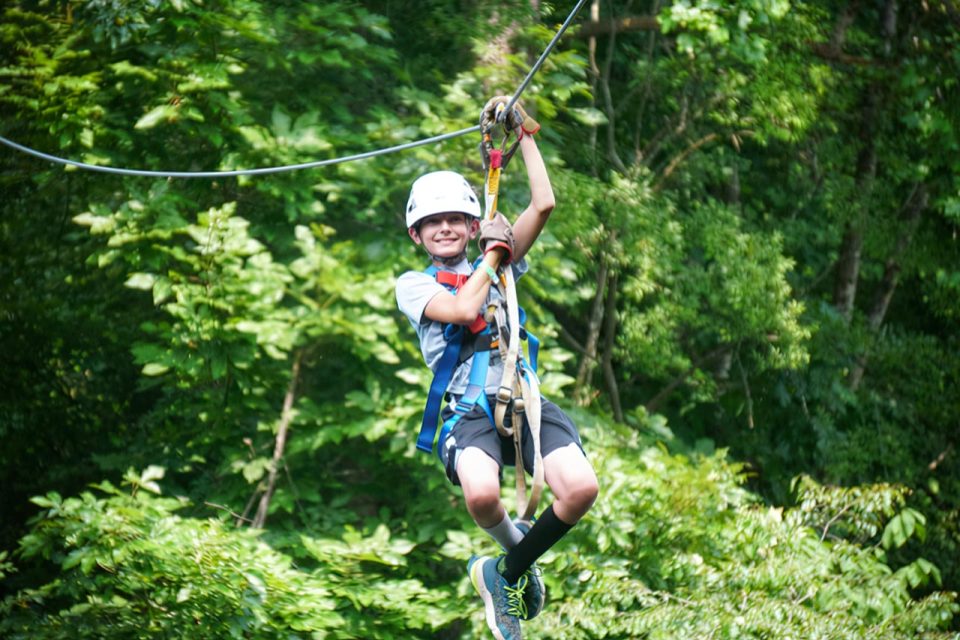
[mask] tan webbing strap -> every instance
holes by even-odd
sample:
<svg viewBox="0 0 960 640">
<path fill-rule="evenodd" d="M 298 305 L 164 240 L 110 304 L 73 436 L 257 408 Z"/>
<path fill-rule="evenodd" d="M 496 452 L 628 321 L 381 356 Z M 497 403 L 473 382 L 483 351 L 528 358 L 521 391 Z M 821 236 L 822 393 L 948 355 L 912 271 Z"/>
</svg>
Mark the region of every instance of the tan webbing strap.
<svg viewBox="0 0 960 640">
<path fill-rule="evenodd" d="M 505 302 L 498 307 L 494 315 L 499 331 L 499 348 L 504 369 L 497 393 L 494 414 L 495 427 L 502 436 L 513 436 L 516 455 L 517 514 L 529 521 L 535 514 L 544 484 L 540 437 L 541 415 L 541 399 L 536 372 L 526 369 L 520 333 L 519 306 L 512 267 L 499 268 L 499 278 L 496 284 Z M 501 171 L 504 150 L 494 150 L 490 130 L 484 130 L 481 146 L 486 170 L 485 217 L 490 220 L 496 215 Z M 529 427 L 534 449 L 533 484 L 528 500 L 522 450 L 522 441 L 524 420 Z M 504 425 L 504 418 L 512 400 L 513 405 L 512 424 L 509 428 Z M 506 158 L 517 148 L 515 144 Z M 503 340 L 506 331 L 509 340 Z"/>
<path fill-rule="evenodd" d="M 538 379 L 533 371 L 523 372 L 518 376 L 524 400 L 525 416 L 531 433 L 531 437 L 534 449 L 534 457 L 532 474 L 533 480 L 530 497 L 527 501 L 525 489 L 522 495 L 522 502 L 518 484 L 518 514 L 522 519 L 530 520 L 535 516 L 544 485 L 544 472 L 541 451 L 540 429 L 541 425 L 541 398 Z M 523 477 L 523 472 L 517 474 Z"/>
<path fill-rule="evenodd" d="M 506 267 L 501 274 L 501 292 L 505 297 L 509 338 L 506 353 L 503 359 L 503 372 L 496 398 L 495 419 L 498 431 L 504 434 L 510 435 L 502 424 L 511 399 L 518 396 L 516 387 L 517 365 L 520 352 L 520 324 L 516 290 L 512 267 Z"/>
</svg>

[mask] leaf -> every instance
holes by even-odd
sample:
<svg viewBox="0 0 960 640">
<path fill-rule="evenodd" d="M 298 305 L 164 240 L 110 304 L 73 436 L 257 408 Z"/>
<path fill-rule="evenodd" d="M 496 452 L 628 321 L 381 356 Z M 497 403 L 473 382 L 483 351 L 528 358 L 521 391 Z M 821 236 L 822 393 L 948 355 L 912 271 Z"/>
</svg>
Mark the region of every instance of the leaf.
<svg viewBox="0 0 960 640">
<path fill-rule="evenodd" d="M 145 290 L 151 290 L 153 287 L 156 280 L 154 275 L 147 273 L 132 273 L 125 282 L 124 285 L 130 288 Z"/>
<path fill-rule="evenodd" d="M 90 227 L 91 234 L 104 234 L 113 231 L 116 225 L 112 217 L 106 216 L 100 216 L 96 215 L 91 212 L 85 212 L 73 217 L 72 220 L 77 224 Z"/>
<path fill-rule="evenodd" d="M 598 109 L 591 107 L 584 107 L 582 108 L 571 108 L 567 110 L 577 121 L 587 126 L 594 127 L 608 124 L 609 121 L 606 115 Z"/>
<path fill-rule="evenodd" d="M 30 502 L 44 508 L 52 508 L 60 506 L 62 499 L 59 493 L 55 492 L 49 492 L 44 496 L 35 496 L 30 498 Z"/>
<path fill-rule="evenodd" d="M 884 529 L 881 542 L 884 548 L 888 549 L 902 547 L 913 533 L 915 528 L 915 521 L 911 514 L 909 508 L 891 518 Z"/>
<path fill-rule="evenodd" d="M 146 363 L 142 369 L 142 373 L 147 376 L 159 376 L 169 371 L 170 367 L 167 365 L 159 363 Z"/>
<path fill-rule="evenodd" d="M 165 474 L 165 468 L 157 465 L 150 465 L 140 474 L 140 482 L 143 483 L 155 480 L 158 480 L 163 478 Z"/>
<path fill-rule="evenodd" d="M 176 113 L 176 107 L 164 104 L 154 108 L 140 118 L 134 126 L 135 129 L 142 130 L 153 128 L 162 121 L 172 119 Z"/>
</svg>

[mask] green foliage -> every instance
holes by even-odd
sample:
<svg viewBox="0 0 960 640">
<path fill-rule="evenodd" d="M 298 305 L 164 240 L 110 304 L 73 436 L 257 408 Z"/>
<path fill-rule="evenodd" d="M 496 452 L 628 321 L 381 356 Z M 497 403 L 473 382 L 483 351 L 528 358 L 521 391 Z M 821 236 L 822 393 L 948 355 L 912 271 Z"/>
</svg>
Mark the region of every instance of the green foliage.
<svg viewBox="0 0 960 640">
<path fill-rule="evenodd" d="M 199 638 L 262 638 L 330 636 L 360 638 L 416 637 L 416 629 L 434 628 L 453 617 L 448 595 L 400 575 L 413 544 L 394 537 L 382 526 L 371 538 L 347 531 L 342 540 L 304 538 L 304 545 L 313 557 L 312 567 L 295 567 L 290 558 L 270 548 L 254 531 L 235 530 L 216 520 L 200 520 L 176 514 L 189 505 L 185 498 L 162 498 L 153 480 L 163 475 L 159 467 L 130 478 L 134 491 L 127 495 L 106 481 L 97 486 L 100 497 L 90 491 L 66 500 L 54 492 L 32 501 L 44 511 L 34 521 L 32 532 L 22 539 L 18 553 L 24 560 L 47 562 L 58 568 L 58 578 L 37 588 L 25 589 L 3 601 L 0 629 L 8 638 L 145 638 L 186 633 Z"/>
<path fill-rule="evenodd" d="M 937 593 L 915 601 L 909 591 L 940 579 L 937 568 L 922 558 L 893 571 L 879 549 L 859 544 L 857 537 L 873 538 L 882 527 L 885 546 L 898 546 L 908 537 L 921 535 L 923 516 L 903 506 L 903 488 L 877 486 L 845 490 L 800 479 L 797 509 L 763 507 L 743 487 L 743 465 L 728 463 L 723 452 L 692 459 L 646 443 L 633 433 L 618 436 L 612 425 L 592 424 L 586 431 L 595 466 L 604 470 L 605 490 L 590 517 L 542 559 L 551 604 L 536 624 L 537 638 L 674 637 L 948 638 L 945 628 L 960 608 L 949 593 Z M 290 558 L 266 545 L 254 531 L 237 531 L 219 521 L 178 516 L 188 501 L 156 496 L 162 468 L 127 473 L 128 495 L 104 481 L 96 487 L 105 497 L 88 492 L 67 500 L 54 493 L 32 500 L 43 509 L 17 551 L 23 565 L 53 563 L 59 577 L 42 586 L 21 590 L 4 600 L 2 629 L 11 637 L 148 637 L 189 628 L 199 637 L 284 637 L 314 634 L 348 638 L 429 637 L 450 625 L 469 623 L 476 638 L 486 634 L 483 618 L 461 605 L 474 599 L 461 573 L 428 588 L 416 575 L 425 559 L 415 542 L 396 537 L 381 523 L 367 535 L 348 527 L 341 537 L 300 536 L 306 555 L 294 568 Z M 476 530 L 469 535 L 450 529 L 439 553 L 460 565 L 469 554 L 492 544 Z"/>
<path fill-rule="evenodd" d="M 682 1 L 652 5 L 602 3 L 600 27 L 655 10 L 660 25 L 598 34 L 595 47 L 571 30 L 533 80 L 522 101 L 545 126 L 539 136 L 558 202 L 520 292 L 534 332 L 544 339 L 543 388 L 554 398 L 574 397 L 589 408 L 573 408 L 604 493 L 591 515 L 542 560 L 551 602 L 526 635 L 547 638 L 946 638 L 957 625 L 960 475 L 956 467 L 958 282 L 957 29 L 947 4 L 899 4 L 892 34 L 879 5 L 792 5 L 778 0 Z M 402 231 L 402 207 L 410 180 L 427 169 L 454 168 L 481 183 L 475 139 L 465 138 L 373 160 L 287 174 L 199 181 L 158 181 L 65 170 L 14 152 L 0 157 L 0 344 L 7 360 L 0 374 L 0 478 L 6 489 L 0 539 L 0 568 L 4 637 L 487 637 L 485 626 L 462 567 L 472 552 L 495 549 L 464 513 L 461 495 L 412 444 L 428 379 L 412 331 L 394 307 L 393 278 L 426 262 Z M 476 124 L 477 109 L 490 93 L 512 93 L 567 12 L 564 6 L 511 1 L 472 7 L 449 1 L 300 2 L 7 2 L 0 25 L 0 104 L 4 135 L 39 149 L 89 162 L 152 169 L 231 169 L 303 162 L 391 145 Z M 838 310 L 831 286 L 846 231 L 862 231 L 857 297 L 849 315 Z M 527 202 L 526 182 L 517 159 L 504 175 L 501 208 L 512 218 Z M 272 479 L 266 532 L 242 530 Z M 899 279 L 879 328 L 871 316 L 890 272 Z M 918 220 L 905 225 L 915 193 L 929 196 Z M 273 459 L 282 425 L 286 449 Z"/>
<path fill-rule="evenodd" d="M 892 530 L 920 514 L 900 507 L 902 491 L 889 487 L 862 487 L 853 492 L 831 487 L 817 487 L 803 479 L 803 499 L 796 509 L 772 508 L 761 504 L 740 486 L 744 478 L 742 465 L 728 463 L 723 452 L 692 460 L 661 447 L 644 448 L 636 439 L 615 438 L 605 429 L 589 442 L 596 466 L 604 470 L 602 495 L 588 522 L 573 531 L 567 550 L 549 553 L 544 563 L 551 600 L 536 637 L 563 638 L 678 638 L 701 637 L 730 638 L 917 638 L 952 637 L 946 629 L 959 608 L 951 594 L 938 593 L 915 601 L 910 590 L 938 579 L 937 568 L 923 559 L 892 571 L 880 550 L 849 540 L 823 536 L 821 522 L 813 514 L 841 516 L 849 525 L 863 518 Z"/>
</svg>

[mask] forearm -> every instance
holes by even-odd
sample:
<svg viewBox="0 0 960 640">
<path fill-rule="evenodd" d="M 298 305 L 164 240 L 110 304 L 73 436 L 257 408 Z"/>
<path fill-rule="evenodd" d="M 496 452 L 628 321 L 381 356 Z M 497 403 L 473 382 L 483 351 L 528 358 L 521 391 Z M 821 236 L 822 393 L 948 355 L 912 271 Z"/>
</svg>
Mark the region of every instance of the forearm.
<svg viewBox="0 0 960 640">
<path fill-rule="evenodd" d="M 520 143 L 529 182 L 531 202 L 514 222 L 513 227 L 515 241 L 514 260 L 519 260 L 524 257 L 541 232 L 556 204 L 552 188 L 543 158 L 532 135 L 525 135 L 521 138 Z"/>
<path fill-rule="evenodd" d="M 469 325 L 473 323 L 487 299 L 492 281 L 491 272 L 495 272 L 504 257 L 501 250 L 497 249 L 487 253 L 472 275 L 454 295 L 443 292 L 434 297 L 427 305 L 424 312 L 427 318 L 435 321 L 465 325 Z"/>
<path fill-rule="evenodd" d="M 485 254 L 482 261 L 478 264 L 476 269 L 466 283 L 461 287 L 455 296 L 469 309 L 478 309 L 486 301 L 492 281 L 488 268 L 491 272 L 495 272 L 501 260 L 502 254 L 498 249 Z"/>
<path fill-rule="evenodd" d="M 533 135 L 526 134 L 520 139 L 520 147 L 527 173 L 531 196 L 530 207 L 543 215 L 549 215 L 555 206 L 555 199 L 547 170 L 542 156 Z"/>
</svg>

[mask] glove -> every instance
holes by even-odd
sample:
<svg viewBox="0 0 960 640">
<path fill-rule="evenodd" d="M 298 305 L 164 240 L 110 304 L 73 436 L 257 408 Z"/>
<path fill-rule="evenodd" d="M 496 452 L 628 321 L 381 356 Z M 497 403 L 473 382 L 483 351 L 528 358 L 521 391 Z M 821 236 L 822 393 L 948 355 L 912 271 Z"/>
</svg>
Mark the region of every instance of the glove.
<svg viewBox="0 0 960 640">
<path fill-rule="evenodd" d="M 497 117 L 499 113 L 505 106 L 509 102 L 509 98 L 505 96 L 495 96 L 486 103 L 481 112 L 480 119 L 480 124 L 483 131 L 491 130 L 497 123 Z"/>
<path fill-rule="evenodd" d="M 514 104 L 512 113 L 508 114 L 507 121 L 508 128 L 515 130 L 519 127 L 523 134 L 532 135 L 536 133 L 540 130 L 540 124 L 533 118 L 528 115 L 520 103 L 518 102 Z"/>
<path fill-rule="evenodd" d="M 519 138 L 525 133 L 531 135 L 539 131 L 540 127 L 539 123 L 527 114 L 518 101 L 510 112 L 505 115 L 504 124 L 508 131 L 514 131 L 520 128 Z M 497 122 L 497 114 L 509 103 L 510 98 L 506 96 L 495 96 L 488 101 L 481 112 L 480 121 L 482 130 L 490 130 Z"/>
<path fill-rule="evenodd" d="M 515 242 L 512 227 L 506 217 L 498 213 L 491 219 L 486 219 L 481 222 L 478 243 L 481 250 L 484 254 L 496 249 L 502 249 L 507 253 L 501 264 L 506 265 L 510 263 L 514 254 Z"/>
</svg>

